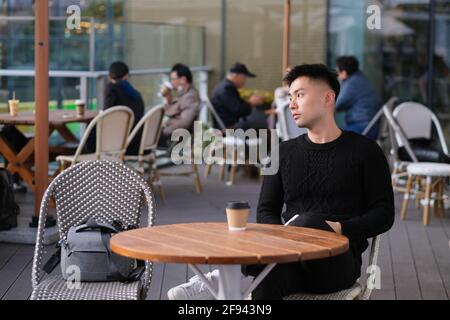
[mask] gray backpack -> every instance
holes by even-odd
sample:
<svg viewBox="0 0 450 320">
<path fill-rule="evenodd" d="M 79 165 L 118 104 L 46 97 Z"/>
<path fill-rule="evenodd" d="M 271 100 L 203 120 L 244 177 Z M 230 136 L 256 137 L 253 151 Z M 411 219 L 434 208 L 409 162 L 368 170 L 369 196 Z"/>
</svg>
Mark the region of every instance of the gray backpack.
<svg viewBox="0 0 450 320">
<path fill-rule="evenodd" d="M 94 282 L 117 281 L 125 282 L 138 280 L 141 276 L 144 270 L 142 266 L 137 267 L 136 260 L 123 257 L 111 252 L 109 245 L 110 237 L 120 231 L 109 224 L 99 223 L 92 219 L 86 223 L 75 227 L 71 227 L 68 232 L 66 241 L 61 244 L 61 264 L 62 276 L 66 280 L 73 276 L 76 280 L 78 274 L 80 282 Z M 53 268 L 57 265 L 53 264 Z"/>
</svg>

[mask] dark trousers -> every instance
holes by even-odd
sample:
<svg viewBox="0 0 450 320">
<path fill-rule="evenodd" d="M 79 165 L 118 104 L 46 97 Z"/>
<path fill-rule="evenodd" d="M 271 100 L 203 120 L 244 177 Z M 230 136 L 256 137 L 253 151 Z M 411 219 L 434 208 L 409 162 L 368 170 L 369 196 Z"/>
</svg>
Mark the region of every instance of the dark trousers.
<svg viewBox="0 0 450 320">
<path fill-rule="evenodd" d="M 302 292 L 318 294 L 330 293 L 349 288 L 354 284 L 360 275 L 361 266 L 360 259 L 350 249 L 343 254 L 333 257 L 296 263 L 290 263 L 278 264 L 272 270 L 253 292 L 251 297 L 255 300 L 278 300 L 288 295 Z M 319 229 L 329 231 L 334 231 L 320 216 L 312 214 L 304 214 L 290 225 Z M 265 266 L 263 265 L 249 265 L 243 267 L 243 273 L 247 276 L 257 276 Z"/>
</svg>

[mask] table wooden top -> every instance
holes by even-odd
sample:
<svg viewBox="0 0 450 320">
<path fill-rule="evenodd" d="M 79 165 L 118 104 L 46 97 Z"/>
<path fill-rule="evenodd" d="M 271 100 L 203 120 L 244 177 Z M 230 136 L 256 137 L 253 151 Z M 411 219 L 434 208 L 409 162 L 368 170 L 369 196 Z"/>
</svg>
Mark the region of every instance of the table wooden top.
<svg viewBox="0 0 450 320">
<path fill-rule="evenodd" d="M 167 225 L 138 229 L 119 233 L 111 238 L 110 245 L 113 252 L 127 257 L 158 262 L 196 264 L 261 264 L 294 262 L 324 258 L 340 254 L 349 249 L 348 239 L 344 236 L 331 232 L 307 228 L 277 225 L 255 224 L 249 224 L 246 231 L 234 232 L 228 231 L 227 223 L 192 223 L 190 224 L 181 224 Z"/>
<path fill-rule="evenodd" d="M 76 111 L 72 110 L 49 110 L 49 123 L 53 125 L 60 125 L 68 123 L 73 123 L 78 122 L 85 123 L 89 122 L 98 114 L 96 111 L 86 110 L 84 115 L 81 117 L 76 116 Z M 35 125 L 35 112 L 19 112 L 18 116 L 12 116 L 8 113 L 0 113 L 0 124 L 17 125 Z"/>
</svg>

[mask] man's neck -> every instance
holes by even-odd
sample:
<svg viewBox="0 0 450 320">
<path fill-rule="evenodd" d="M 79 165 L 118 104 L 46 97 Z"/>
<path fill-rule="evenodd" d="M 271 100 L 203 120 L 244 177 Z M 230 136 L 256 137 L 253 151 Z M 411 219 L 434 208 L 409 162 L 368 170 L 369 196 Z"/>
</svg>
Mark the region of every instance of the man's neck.
<svg viewBox="0 0 450 320">
<path fill-rule="evenodd" d="M 233 86 L 237 87 L 235 83 L 231 77 L 227 77 L 225 78 L 233 84 Z"/>
<path fill-rule="evenodd" d="M 308 129 L 308 132 L 307 132 L 309 140 L 314 143 L 321 144 L 330 142 L 335 140 L 342 134 L 342 130 L 338 127 L 333 119 L 327 123 L 320 124 L 312 128 Z"/>
</svg>

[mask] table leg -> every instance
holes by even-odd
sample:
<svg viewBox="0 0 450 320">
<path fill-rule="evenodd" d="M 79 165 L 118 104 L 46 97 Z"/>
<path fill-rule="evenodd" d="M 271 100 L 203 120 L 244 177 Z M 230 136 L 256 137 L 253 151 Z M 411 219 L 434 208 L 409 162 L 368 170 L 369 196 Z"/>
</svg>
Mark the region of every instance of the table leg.
<svg viewBox="0 0 450 320">
<path fill-rule="evenodd" d="M 219 280 L 218 289 L 214 288 L 214 284 L 206 278 L 199 268 L 195 265 L 188 265 L 193 271 L 203 282 L 217 300 L 244 300 L 261 282 L 277 264 L 273 263 L 266 266 L 262 272 L 258 275 L 244 292 L 241 291 L 241 281 L 242 277 L 241 270 L 241 265 L 219 265 Z"/>
<path fill-rule="evenodd" d="M 21 178 L 29 185 L 32 190 L 34 190 L 34 176 L 31 167 L 28 163 L 34 152 L 34 138 L 29 141 L 26 145 L 20 152 L 16 154 L 8 145 L 8 144 L 4 139 L 0 137 L 0 150 L 3 155 L 8 162 L 7 169 L 11 174 L 18 173 Z"/>
<path fill-rule="evenodd" d="M 217 300 L 242 300 L 244 299 L 243 295 L 241 291 L 241 265 L 219 265 L 219 284 Z"/>
<path fill-rule="evenodd" d="M 66 125 L 52 125 L 54 129 L 58 132 L 63 139 L 68 142 L 78 142 L 78 140 L 73 134 L 67 127 Z"/>
</svg>

